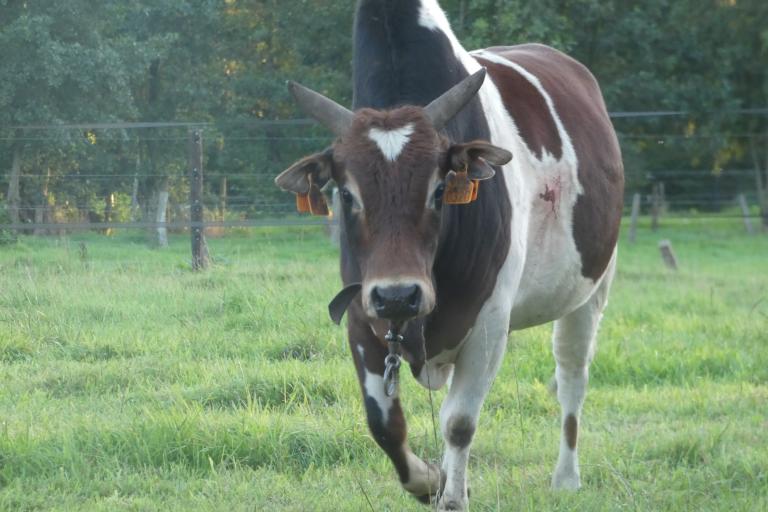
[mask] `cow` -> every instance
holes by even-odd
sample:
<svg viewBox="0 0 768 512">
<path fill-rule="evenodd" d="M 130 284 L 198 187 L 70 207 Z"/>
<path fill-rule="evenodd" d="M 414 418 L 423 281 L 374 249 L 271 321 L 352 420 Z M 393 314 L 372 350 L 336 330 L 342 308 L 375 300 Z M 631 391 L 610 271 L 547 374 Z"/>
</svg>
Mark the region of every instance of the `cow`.
<svg viewBox="0 0 768 512">
<path fill-rule="evenodd" d="M 551 481 L 552 488 L 574 490 L 581 486 L 576 443 L 597 331 L 616 266 L 618 233 L 623 203 L 623 167 L 619 145 L 596 80 L 583 65 L 555 49 L 535 43 L 467 52 L 459 43 L 436 0 L 359 0 L 355 16 L 352 110 L 294 82 L 288 85 L 301 109 L 337 136 L 328 149 L 301 159 L 275 178 L 279 188 L 295 193 L 304 210 L 326 213 L 321 188 L 333 180 L 343 203 L 339 213 L 342 291 L 330 305 L 336 321 L 347 309 L 347 332 L 372 437 L 390 458 L 404 489 L 426 503 L 436 499 L 439 510 L 464 510 L 468 507 L 467 462 L 481 407 L 502 360 L 510 333 L 553 321 L 556 394 L 562 410 L 559 455 Z M 441 468 L 427 463 L 410 451 L 399 391 L 384 374 L 389 371 L 392 325 L 403 336 L 397 350 L 418 382 L 433 391 L 451 382 L 438 416 L 445 447 Z"/>
</svg>

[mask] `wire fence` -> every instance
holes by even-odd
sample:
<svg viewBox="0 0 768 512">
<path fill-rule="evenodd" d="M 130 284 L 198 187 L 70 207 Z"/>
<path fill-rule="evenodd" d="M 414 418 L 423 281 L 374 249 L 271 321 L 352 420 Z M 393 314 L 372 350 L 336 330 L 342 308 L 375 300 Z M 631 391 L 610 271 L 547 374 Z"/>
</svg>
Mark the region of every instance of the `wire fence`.
<svg viewBox="0 0 768 512">
<path fill-rule="evenodd" d="M 227 123 L 151 122 L 121 123 L 91 123 L 0 127 L 0 139 L 14 154 L 0 164 L 12 170 L 0 179 L 0 190 L 7 191 L 0 207 L 0 242 L 12 233 L 59 234 L 80 230 L 161 229 L 182 231 L 194 228 L 226 228 L 333 224 L 334 220 L 298 215 L 294 197 L 275 188 L 273 177 L 302 156 L 325 148 L 332 139 L 308 119 L 270 121 L 254 120 Z M 701 133 L 655 130 L 638 134 L 628 122 L 648 123 L 651 119 L 685 117 L 686 111 L 613 112 L 625 160 L 626 190 L 625 215 L 635 202 L 640 215 L 672 215 L 682 218 L 759 218 L 765 214 L 765 189 L 768 172 L 746 165 L 723 168 L 711 164 L 712 149 L 726 141 L 739 141 L 740 147 L 768 147 L 768 130 L 756 132 Z M 191 218 L 188 142 L 190 129 L 204 129 L 204 187 L 196 204 L 203 204 L 203 221 L 194 223 Z M 674 164 L 679 153 L 688 156 L 702 154 L 701 168 L 682 168 Z M 744 109 L 729 114 L 768 117 L 768 109 Z"/>
</svg>

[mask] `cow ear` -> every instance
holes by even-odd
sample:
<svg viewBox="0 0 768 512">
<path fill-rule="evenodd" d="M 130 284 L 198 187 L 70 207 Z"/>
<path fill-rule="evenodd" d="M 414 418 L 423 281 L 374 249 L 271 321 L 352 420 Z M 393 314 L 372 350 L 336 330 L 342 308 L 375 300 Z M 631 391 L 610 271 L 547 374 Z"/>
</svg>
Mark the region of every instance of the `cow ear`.
<svg viewBox="0 0 768 512">
<path fill-rule="evenodd" d="M 325 185 L 332 175 L 333 161 L 333 152 L 331 147 L 323 151 L 307 156 L 296 162 L 276 177 L 275 182 L 277 186 L 284 190 L 298 194 L 305 194 L 309 193 L 310 185 L 314 184 L 321 188 Z"/>
<path fill-rule="evenodd" d="M 493 145 L 485 141 L 473 141 L 468 143 L 454 144 L 448 150 L 448 160 L 449 169 L 446 169 L 446 173 L 451 170 L 458 172 L 466 169 L 468 173 L 468 178 L 472 180 L 485 180 L 493 177 L 495 172 L 491 165 L 503 165 L 509 162 L 512 158 L 512 154 L 508 151 L 504 149 Z"/>
<path fill-rule="evenodd" d="M 324 151 L 308 156 L 295 163 L 275 178 L 276 185 L 282 189 L 296 194 L 297 202 L 297 209 L 301 212 L 310 212 L 315 215 L 328 215 L 327 203 L 320 189 L 331 179 L 333 166 L 333 152 L 331 147 Z"/>
</svg>

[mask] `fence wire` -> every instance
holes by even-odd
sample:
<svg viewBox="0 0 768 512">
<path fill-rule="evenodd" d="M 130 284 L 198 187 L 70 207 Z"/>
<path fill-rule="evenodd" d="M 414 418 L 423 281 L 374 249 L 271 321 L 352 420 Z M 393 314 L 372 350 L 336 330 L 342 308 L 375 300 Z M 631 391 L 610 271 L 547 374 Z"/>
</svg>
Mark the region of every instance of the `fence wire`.
<svg viewBox="0 0 768 512">
<path fill-rule="evenodd" d="M 175 122 L 85 123 L 0 127 L 0 148 L 23 147 L 15 179 L 18 185 L 12 199 L 10 171 L 0 177 L 0 188 L 7 200 L 0 200 L 0 232 L 17 231 L 37 234 L 85 230 L 225 228 L 332 224 L 334 220 L 298 215 L 294 197 L 277 189 L 273 178 L 297 159 L 328 146 L 332 139 L 308 119 L 287 120 L 214 123 Z M 625 155 L 626 196 L 624 213 L 628 216 L 633 194 L 641 193 L 640 214 L 650 214 L 655 207 L 678 218 L 699 219 L 760 218 L 761 192 L 755 187 L 756 171 L 743 164 L 715 170 L 683 168 L 669 164 L 680 148 L 704 154 L 720 141 L 739 139 L 768 148 L 767 133 L 683 133 L 671 131 L 636 133 L 618 132 Z M 204 222 L 190 223 L 187 130 L 204 128 L 204 186 L 202 198 Z M 612 116 L 626 128 L 632 119 L 684 118 L 688 113 L 681 111 L 615 112 Z M 664 167 L 652 168 L 633 151 L 638 144 L 644 148 L 642 155 L 664 156 L 669 162 Z M 745 109 L 727 112 L 731 115 L 768 116 L 768 109 Z M 8 151 L 0 155 L 0 162 L 7 170 L 15 165 Z M 743 193 L 749 211 L 743 211 L 735 199 Z M 664 184 L 662 197 L 653 198 L 654 185 Z"/>
</svg>

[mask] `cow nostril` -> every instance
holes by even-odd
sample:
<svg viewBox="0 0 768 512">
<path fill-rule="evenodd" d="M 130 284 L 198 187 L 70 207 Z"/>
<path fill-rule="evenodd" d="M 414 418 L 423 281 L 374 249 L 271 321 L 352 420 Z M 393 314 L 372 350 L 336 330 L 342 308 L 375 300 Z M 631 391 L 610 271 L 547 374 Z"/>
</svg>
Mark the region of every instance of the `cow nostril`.
<svg viewBox="0 0 768 512">
<path fill-rule="evenodd" d="M 414 284 L 410 293 L 408 296 L 408 303 L 410 307 L 416 310 L 419 308 L 421 297 L 421 291 L 419 287 Z"/>
<path fill-rule="evenodd" d="M 382 309 L 384 306 L 384 300 L 379 291 L 379 287 L 374 287 L 371 292 L 371 301 L 375 309 L 378 310 Z"/>
</svg>

